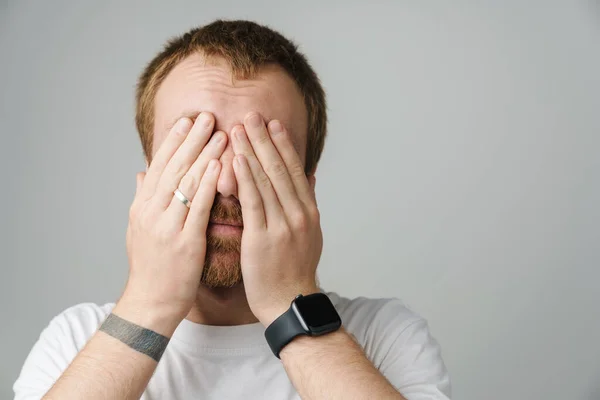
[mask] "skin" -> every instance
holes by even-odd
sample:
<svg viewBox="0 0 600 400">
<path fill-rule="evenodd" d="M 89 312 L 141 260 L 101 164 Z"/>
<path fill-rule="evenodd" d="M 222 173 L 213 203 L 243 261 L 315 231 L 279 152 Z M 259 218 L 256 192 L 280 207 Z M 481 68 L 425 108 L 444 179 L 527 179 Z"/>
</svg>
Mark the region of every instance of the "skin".
<svg viewBox="0 0 600 400">
<path fill-rule="evenodd" d="M 276 118 L 286 127 L 290 138 L 301 160 L 305 159 L 307 128 L 307 112 L 301 95 L 294 81 L 277 66 L 267 66 L 253 79 L 232 81 L 231 69 L 225 61 L 217 58 L 206 60 L 200 53 L 189 57 L 176 66 L 163 82 L 156 96 L 155 105 L 153 156 L 166 138 L 171 127 L 182 116 L 194 118 L 201 112 L 210 112 L 215 118 L 215 131 L 221 131 L 227 138 L 227 145 L 220 159 L 222 169 L 218 179 L 215 203 L 231 209 L 239 204 L 238 187 L 233 167 L 234 150 L 231 135 L 233 128 L 242 124 L 250 111 L 257 112 L 267 123 Z M 194 322 L 212 325 L 240 325 L 259 321 L 249 308 L 243 283 L 231 288 L 200 285 L 195 303 L 186 318 Z M 228 269 L 239 268 L 239 244 L 237 251 L 221 252 L 208 262 L 215 268 Z M 237 232 L 234 238 L 229 235 L 221 235 L 222 240 L 241 241 L 241 232 Z M 209 228 L 208 236 L 215 236 L 219 233 L 211 233 Z"/>
<path fill-rule="evenodd" d="M 224 63 L 208 63 L 200 56 L 193 56 L 181 63 L 165 81 L 156 102 L 156 151 L 146 173 L 138 173 L 136 195 L 131 207 L 127 239 L 130 273 L 125 290 L 112 312 L 120 318 L 169 338 L 183 318 L 207 324 L 240 324 L 258 321 L 267 326 L 287 309 L 295 295 L 317 293 L 316 270 L 322 248 L 322 237 L 314 190 L 314 176 L 305 176 L 303 163 L 306 131 L 306 114 L 299 95 L 289 77 L 276 68 L 264 69 L 256 79 L 232 84 L 230 72 Z M 343 328 L 333 333 L 315 338 L 302 337 L 292 341 L 279 353 L 287 373 L 302 399 L 404 399 L 371 363 L 351 336 Z M 133 399 L 140 397 L 157 365 L 156 361 L 99 330 L 79 354 L 44 398 Z M 210 235 L 233 244 L 240 242 L 240 250 L 230 245 L 224 253 L 213 253 L 208 266 L 224 271 L 239 262 L 244 284 L 226 288 L 200 284 L 211 244 Z M 237 200 L 241 209 L 244 229 L 210 225 L 217 203 L 233 207 Z M 192 201 L 189 209 L 172 194 L 178 187 Z M 200 114 L 193 124 L 184 113 Z"/>
</svg>

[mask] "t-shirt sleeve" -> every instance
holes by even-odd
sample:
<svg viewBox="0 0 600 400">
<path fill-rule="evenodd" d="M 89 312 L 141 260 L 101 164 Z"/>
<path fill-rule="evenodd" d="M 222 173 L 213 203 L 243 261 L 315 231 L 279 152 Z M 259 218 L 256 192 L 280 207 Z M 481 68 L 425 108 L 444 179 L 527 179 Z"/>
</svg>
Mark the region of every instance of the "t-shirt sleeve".
<svg viewBox="0 0 600 400">
<path fill-rule="evenodd" d="M 13 386 L 13 390 L 15 395 L 14 400 L 27 400 L 40 399 L 51 388 L 92 335 L 109 312 L 106 306 L 100 307 L 94 304 L 88 303 L 71 307 L 52 319 L 48 326 L 43 330 L 27 357 L 19 375 Z"/>
<path fill-rule="evenodd" d="M 408 400 L 443 400 L 450 399 L 451 393 L 450 378 L 442 358 L 440 345 L 431 335 L 427 321 L 415 314 L 412 318 L 406 319 L 406 307 L 398 300 L 391 300 L 381 309 L 377 319 L 381 330 L 380 356 L 377 367 L 386 377 L 402 394 Z"/>
</svg>

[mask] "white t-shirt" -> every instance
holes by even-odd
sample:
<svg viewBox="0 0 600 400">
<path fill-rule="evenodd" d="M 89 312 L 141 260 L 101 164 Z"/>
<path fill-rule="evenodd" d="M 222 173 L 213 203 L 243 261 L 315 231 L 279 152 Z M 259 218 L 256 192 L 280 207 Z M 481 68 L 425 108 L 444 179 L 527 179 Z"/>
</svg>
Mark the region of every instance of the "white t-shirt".
<svg viewBox="0 0 600 400">
<path fill-rule="evenodd" d="M 207 326 L 183 320 L 174 333 L 141 399 L 145 400 L 172 399 L 269 399 L 296 400 L 300 398 L 287 375 L 281 361 L 273 355 L 264 338 L 264 326 L 260 323 L 236 326 Z M 430 335 L 427 322 L 396 299 L 344 298 L 332 292 L 326 292 L 339 312 L 345 329 L 354 335 L 371 361 L 408 400 L 450 399 L 450 383 L 438 343 Z M 39 399 L 46 393 L 92 336 L 114 307 L 113 303 L 100 306 L 90 303 L 83 303 L 67 309 L 52 320 L 33 347 L 14 386 L 15 400 Z"/>
</svg>

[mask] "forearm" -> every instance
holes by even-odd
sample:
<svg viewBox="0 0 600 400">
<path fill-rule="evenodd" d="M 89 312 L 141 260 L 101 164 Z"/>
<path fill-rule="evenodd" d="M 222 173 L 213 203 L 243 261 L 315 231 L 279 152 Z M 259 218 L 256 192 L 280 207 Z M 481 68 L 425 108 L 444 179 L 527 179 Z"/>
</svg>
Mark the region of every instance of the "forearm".
<svg viewBox="0 0 600 400">
<path fill-rule="evenodd" d="M 372 364 L 366 357 L 362 349 L 344 329 L 319 337 L 300 337 L 295 339 L 282 350 L 280 356 L 288 375 L 302 398 L 311 400 L 332 399 L 366 399 L 371 398 L 404 400 L 402 396 Z"/>
<path fill-rule="evenodd" d="M 137 352 L 103 332 L 97 332 L 78 355 L 52 388 L 44 397 L 44 399 L 77 399 L 84 398 L 92 400 L 101 399 L 139 399 L 157 365 L 155 361 L 149 357 Z"/>
<path fill-rule="evenodd" d="M 98 330 L 65 371 L 43 399 L 78 399 L 83 398 L 91 400 L 108 399 L 115 400 L 140 398 L 157 366 L 157 351 L 162 354 L 163 348 L 142 349 L 138 345 L 136 349 L 127 344 L 129 339 L 135 339 L 136 331 L 148 329 L 167 338 L 171 336 L 177 324 L 167 318 L 162 318 L 157 314 L 145 312 L 140 312 L 140 308 L 120 303 L 115 306 L 113 314 L 123 319 L 122 323 L 134 328 L 129 338 L 119 335 L 106 333 L 110 328 L 106 322 L 100 330 Z"/>
</svg>

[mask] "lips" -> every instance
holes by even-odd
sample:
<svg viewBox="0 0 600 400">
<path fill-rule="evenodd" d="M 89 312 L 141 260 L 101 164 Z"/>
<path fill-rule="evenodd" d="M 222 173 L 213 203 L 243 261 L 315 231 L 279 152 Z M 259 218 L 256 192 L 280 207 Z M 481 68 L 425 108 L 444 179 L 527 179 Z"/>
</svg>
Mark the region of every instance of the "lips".
<svg viewBox="0 0 600 400">
<path fill-rule="evenodd" d="M 209 222 L 210 224 L 223 225 L 238 227 L 243 227 L 243 224 L 236 222 L 232 221 L 216 220 L 210 220 Z"/>
</svg>

